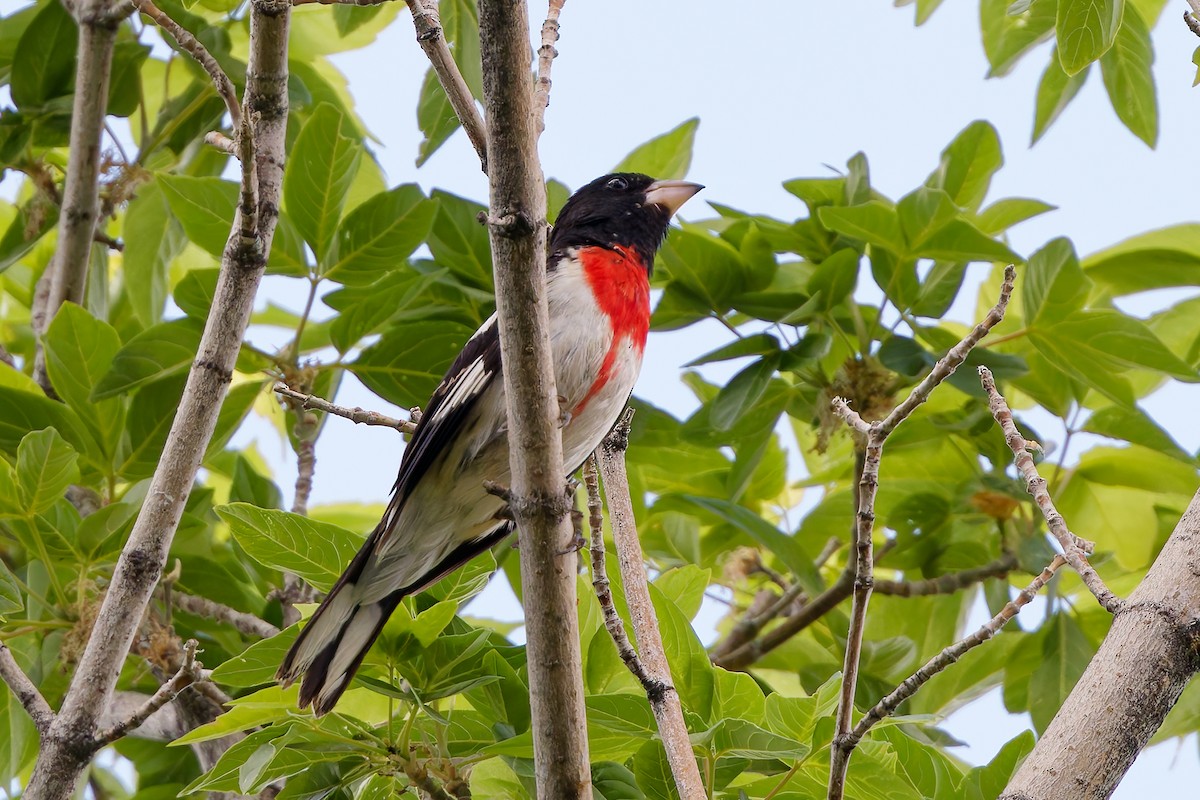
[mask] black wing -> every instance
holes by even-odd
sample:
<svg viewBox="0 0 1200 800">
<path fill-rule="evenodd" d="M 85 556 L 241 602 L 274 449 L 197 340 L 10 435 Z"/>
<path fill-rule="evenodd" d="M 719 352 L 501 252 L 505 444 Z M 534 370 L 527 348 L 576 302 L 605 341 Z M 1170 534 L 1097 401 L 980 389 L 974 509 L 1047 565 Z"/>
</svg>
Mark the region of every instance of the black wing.
<svg viewBox="0 0 1200 800">
<path fill-rule="evenodd" d="M 501 354 L 497 321 L 493 314 L 468 341 L 458 355 L 422 412 L 422 417 L 403 455 L 392 498 L 379 526 L 384 531 L 390 530 L 404 502 L 417 483 L 466 426 L 467 420 L 478 399 L 501 373 Z"/>
</svg>

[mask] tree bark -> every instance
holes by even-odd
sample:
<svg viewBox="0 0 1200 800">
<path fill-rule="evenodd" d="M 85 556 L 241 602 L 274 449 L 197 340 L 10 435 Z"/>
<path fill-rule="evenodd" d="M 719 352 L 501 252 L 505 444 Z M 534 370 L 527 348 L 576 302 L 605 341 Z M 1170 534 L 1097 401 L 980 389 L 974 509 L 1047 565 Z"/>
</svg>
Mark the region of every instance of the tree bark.
<svg viewBox="0 0 1200 800">
<path fill-rule="evenodd" d="M 258 200 L 256 209 L 239 207 L 223 260 L 212 309 L 178 410 L 144 504 L 120 558 L 88 642 L 57 717 L 42 741 L 33 775 L 24 795 L 27 800 L 64 800 L 72 795 L 97 746 L 96 733 L 100 716 L 111 705 L 115 683 L 137 627 L 161 573 L 169 547 L 206 448 L 209 444 L 257 292 L 277 219 L 284 160 L 284 139 L 287 115 L 287 39 L 291 6 L 284 0 L 255 0 L 251 12 L 251 49 L 245 103 L 257 147 L 253 161 L 243 161 L 244 169 L 257 171 Z M 256 217 L 256 236 L 247 243 L 245 220 Z"/>
<path fill-rule="evenodd" d="M 1188 681 L 1200 666 L 1200 494 L 1198 492 L 1148 573 L 1116 617 L 1106 639 L 1034 749 L 1011 780 L 999 800 L 1089 800 L 1109 797 L 1176 701 Z"/>
<path fill-rule="evenodd" d="M 489 228 L 495 273 L 498 316 L 508 412 L 512 484 L 510 501 L 519 529 L 538 798 L 554 800 L 591 797 L 591 790 L 576 604 L 576 553 L 566 551 L 573 538 L 558 418 L 558 400 L 550 346 L 546 289 L 546 195 L 537 152 L 527 8 L 524 1 L 481 0 L 479 7 L 486 119 L 490 206 Z"/>
<path fill-rule="evenodd" d="M 47 270 L 48 294 L 43 312 L 35 317 L 35 334 L 42 335 L 63 302 L 81 303 L 85 289 L 90 252 L 99 212 L 98 184 L 101 146 L 113 52 L 121 16 L 115 13 L 114 4 L 106 0 L 81 0 L 75 15 L 80 28 L 69 148 L 70 158 L 67 166 L 56 250 Z M 36 349 L 34 378 L 53 396 L 45 366 L 44 354 L 40 346 Z"/>
</svg>

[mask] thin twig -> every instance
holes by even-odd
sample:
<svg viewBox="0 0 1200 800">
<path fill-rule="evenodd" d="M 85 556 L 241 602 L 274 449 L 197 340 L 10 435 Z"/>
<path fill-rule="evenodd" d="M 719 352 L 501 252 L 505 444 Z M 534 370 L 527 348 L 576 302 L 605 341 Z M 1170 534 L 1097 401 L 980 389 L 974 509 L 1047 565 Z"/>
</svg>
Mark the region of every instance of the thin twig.
<svg viewBox="0 0 1200 800">
<path fill-rule="evenodd" d="M 202 665 L 195 658 L 198 643 L 193 638 L 184 644 L 183 662 L 176 674 L 159 688 L 146 702 L 129 716 L 97 734 L 96 741 L 101 746 L 112 743 L 139 726 L 156 711 L 171 701 L 185 688 L 200 680 Z"/>
<path fill-rule="evenodd" d="M 1017 557 L 1011 553 L 1005 553 L 999 558 L 981 566 L 945 574 L 934 578 L 916 581 L 898 581 L 877 579 L 874 584 L 874 591 L 878 594 L 905 597 L 921 596 L 939 594 L 950 594 L 989 578 L 997 578 L 1004 577 L 1018 566 Z"/>
<path fill-rule="evenodd" d="M 642 685 L 648 697 L 660 696 L 667 688 L 648 674 L 629 639 L 622 620 L 616 609 L 606 568 L 603 529 L 602 507 L 595 453 L 584 463 L 583 470 L 584 483 L 587 491 L 590 535 L 590 549 L 593 579 L 592 583 L 603 614 L 605 625 L 623 662 Z"/>
<path fill-rule="evenodd" d="M 908 398 L 895 408 L 881 424 L 885 436 L 929 398 L 933 389 L 952 374 L 963 362 L 974 348 L 1003 318 L 1012 293 L 1016 275 L 1014 266 L 1008 265 L 1005 270 L 998 302 L 988 313 L 983 320 L 943 357 L 921 383 L 913 389 Z"/>
<path fill-rule="evenodd" d="M 1195 35 L 1200 36 L 1200 19 L 1197 19 L 1197 15 L 1200 15 L 1200 0 L 1188 0 L 1191 9 L 1184 12 L 1184 20 L 1187 26 Z"/>
<path fill-rule="evenodd" d="M 229 155 L 240 158 L 240 154 L 236 142 L 218 131 L 211 131 L 204 136 L 204 142 Z"/>
<path fill-rule="evenodd" d="M 54 719 L 54 712 L 40 692 L 16 661 L 9 648 L 0 639 L 0 677 L 26 710 L 40 734 L 44 735 Z"/>
<path fill-rule="evenodd" d="M 549 0 L 547 16 L 541 30 L 541 45 L 538 50 L 538 72 L 534 100 L 534 112 L 536 116 L 536 129 L 539 136 L 545 130 L 545 111 L 549 104 L 549 98 L 552 85 L 551 74 L 553 60 L 559 54 L 554 45 L 559 39 L 559 17 L 566 0 Z"/>
<path fill-rule="evenodd" d="M 196 37 L 156 6 L 152 0 L 132 0 L 134 6 L 153 21 L 164 31 L 208 73 L 218 93 L 223 100 L 230 115 L 232 128 L 236 133 L 241 127 L 241 110 L 235 86 L 216 60 Z"/>
<path fill-rule="evenodd" d="M 643 681 L 681 800 L 703 800 L 707 795 L 689 739 L 678 693 L 671 683 L 671 676 L 649 591 L 644 562 L 632 507 L 625 462 L 632 412 L 629 408 L 594 453 L 603 477 L 615 545 L 637 644 L 649 678 L 659 691 L 653 694 Z"/>
<path fill-rule="evenodd" d="M 279 629 L 270 623 L 252 614 L 240 611 L 206 598 L 180 592 L 173 589 L 170 593 L 170 602 L 173 607 L 185 612 L 229 625 L 248 637 L 264 639 L 272 637 L 279 633 Z M 166 598 L 167 592 L 161 588 L 155 592 L 160 599 Z"/>
<path fill-rule="evenodd" d="M 976 345 L 1003 319 L 1015 283 L 1015 268 L 1010 264 L 1005 270 L 998 301 L 981 322 L 939 360 L 930 372 L 884 420 L 868 423 L 840 397 L 832 401 L 834 413 L 840 417 L 865 440 L 865 457 L 859 482 L 854 543 L 855 551 L 852 607 L 846 643 L 841 688 L 831 758 L 828 800 L 842 800 L 851 748 L 846 743 L 852 729 L 852 721 L 868 604 L 874 585 L 873 533 L 882 449 L 889 434 L 928 399 L 933 390 L 962 364 Z"/>
<path fill-rule="evenodd" d="M 877 703 L 842 741 L 843 746 L 853 749 L 871 727 L 894 712 L 899 705 L 911 697 L 932 677 L 960 659 L 965 653 L 989 640 L 1026 605 L 1035 597 L 1038 592 L 1066 562 L 1062 556 L 1056 555 L 1049 565 L 1015 598 L 1009 601 L 998 614 L 969 636 L 945 648 L 904 681 L 894 690 Z"/>
<path fill-rule="evenodd" d="M 350 408 L 337 405 L 314 395 L 301 393 L 282 385 L 276 385 L 273 390 L 282 396 L 297 402 L 301 408 L 321 411 L 345 418 L 355 423 L 376 426 L 390 427 L 403 433 L 412 434 L 416 429 L 416 423 L 392 418 L 374 411 L 368 411 L 358 407 Z"/>
<path fill-rule="evenodd" d="M 120 252 L 124 252 L 124 243 L 119 240 L 112 237 L 98 229 L 93 234 L 93 241 L 106 246 L 110 249 Z"/>
<path fill-rule="evenodd" d="M 488 168 L 486 126 L 470 90 L 446 42 L 438 13 L 436 0 L 406 0 L 413 18 L 418 43 L 426 54 L 439 81 L 469 140 L 479 156 L 482 170 L 487 174 Z"/>
<path fill-rule="evenodd" d="M 1125 603 L 1110 590 L 1087 560 L 1086 551 L 1094 550 L 1094 545 L 1071 533 L 1046 488 L 1046 481 L 1040 476 L 1026 442 L 1017 429 L 1010 409 L 997 388 L 991 371 L 981 365 L 978 369 L 982 385 L 989 398 L 989 406 L 993 416 L 1004 432 L 1006 442 L 1014 454 L 1016 466 L 1025 482 L 1028 493 L 1033 497 L 1046 521 L 1050 531 L 1058 541 L 1068 564 L 1077 572 L 1083 582 L 1104 609 L 1116 615 L 1123 607 Z"/>
</svg>

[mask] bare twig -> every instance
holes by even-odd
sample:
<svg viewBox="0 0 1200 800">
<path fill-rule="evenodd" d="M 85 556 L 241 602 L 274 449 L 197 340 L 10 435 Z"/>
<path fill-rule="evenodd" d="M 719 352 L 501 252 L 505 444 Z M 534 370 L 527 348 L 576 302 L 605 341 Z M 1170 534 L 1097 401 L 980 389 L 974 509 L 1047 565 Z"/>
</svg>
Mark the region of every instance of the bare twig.
<svg viewBox="0 0 1200 800">
<path fill-rule="evenodd" d="M 874 583 L 874 591 L 879 594 L 906 597 L 953 593 L 987 579 L 1003 577 L 1018 567 L 1017 557 L 1011 553 L 1005 553 L 998 558 L 981 566 L 945 574 L 934 578 L 916 581 L 899 581 L 876 579 Z"/>
<path fill-rule="evenodd" d="M 122 252 L 124 251 L 124 243 L 119 240 L 112 237 L 97 228 L 93 235 L 93 241 L 106 246 L 111 250 Z"/>
<path fill-rule="evenodd" d="M 875 705 L 843 740 L 844 746 L 853 749 L 872 726 L 892 713 L 901 703 L 910 698 L 932 677 L 960 659 L 965 653 L 989 640 L 1029 602 L 1066 562 L 1062 556 L 1056 556 L 1049 565 L 1015 598 L 1009 601 L 998 614 L 969 636 L 947 647 L 925 664 Z"/>
<path fill-rule="evenodd" d="M 237 610 L 209 599 L 172 590 L 170 594 L 170 602 L 172 606 L 182 611 L 229 625 L 247 636 L 266 639 L 279 633 L 279 629 L 257 616 Z M 156 596 L 166 599 L 166 592 L 161 589 L 156 592 Z"/>
<path fill-rule="evenodd" d="M 232 131 L 239 132 L 241 125 L 241 109 L 234 84 L 216 60 L 196 37 L 154 4 L 153 0 L 132 0 L 134 6 L 143 14 L 150 18 L 165 32 L 208 73 L 219 95 L 223 100 L 230 115 Z"/>
<path fill-rule="evenodd" d="M 852 748 L 847 738 L 851 733 L 854 704 L 868 602 L 874 586 L 873 532 L 878 479 L 883 446 L 889 434 L 927 400 L 934 389 L 960 366 L 974 348 L 1003 318 L 1015 281 L 1015 268 L 1010 264 L 1005 270 L 998 301 L 981 322 L 939 360 L 930 372 L 884 420 L 868 423 L 841 398 L 832 400 L 834 412 L 865 439 L 865 458 L 860 478 L 856 519 L 853 597 L 831 760 L 828 800 L 841 800 L 844 795 L 846 773 Z"/>
<path fill-rule="evenodd" d="M 593 453 L 584 464 L 583 475 L 588 497 L 592 583 L 601 608 L 606 628 L 615 644 L 619 655 L 630 671 L 641 684 L 649 697 L 660 696 L 669 688 L 650 677 L 631 643 L 615 606 L 606 567 L 603 534 L 602 506 L 595 454 Z"/>
<path fill-rule="evenodd" d="M 707 796 L 689 739 L 678 693 L 671 682 L 671 675 L 649 591 L 644 562 L 631 501 L 625 463 L 632 409 L 625 412 L 595 453 L 603 478 L 615 545 L 637 644 L 650 684 L 644 683 L 679 795 L 684 800 L 701 800 Z"/>
<path fill-rule="evenodd" d="M 487 128 L 471 93 L 446 42 L 438 13 L 436 0 L 406 0 L 413 18 L 418 43 L 426 54 L 439 81 L 469 140 L 479 156 L 482 170 L 488 173 Z"/>
<path fill-rule="evenodd" d="M 204 140 L 206 143 L 231 156 L 240 157 L 237 143 L 219 131 L 211 131 L 205 135 Z"/>
<path fill-rule="evenodd" d="M 197 472 L 212 435 L 261 280 L 279 212 L 288 103 L 288 33 L 291 7 L 283 0 L 252 0 L 250 7 L 250 49 L 246 83 L 246 106 L 255 112 L 242 115 L 242 132 L 253 126 L 254 137 L 241 136 L 243 171 L 256 173 L 242 184 L 256 186 L 257 208 L 244 208 L 240 202 L 223 256 L 212 308 L 184 392 L 142 507 L 117 564 L 96 621 L 60 711 L 42 740 L 33 774 L 24 794 L 25 800 L 55 800 L 72 795 L 96 743 L 89 735 L 109 705 L 120 669 L 156 585 Z M 85 81 L 77 81 L 77 95 L 95 96 L 102 111 L 107 92 L 83 91 Z M 247 220 L 253 220 L 252 241 L 247 241 Z"/>
<path fill-rule="evenodd" d="M 1184 12 L 1184 20 L 1187 26 L 1195 35 L 1200 36 L 1200 21 L 1197 17 L 1200 13 L 1200 0 L 1187 0 L 1190 6 L 1190 10 Z"/>
<path fill-rule="evenodd" d="M 129 731 L 135 729 L 154 713 L 175 698 L 180 691 L 199 680 L 202 666 L 195 658 L 198 643 L 193 638 L 184 644 L 183 662 L 176 674 L 129 716 L 97 734 L 96 741 L 99 745 L 109 744 L 119 739 Z"/>
<path fill-rule="evenodd" d="M 549 104 L 549 98 L 552 85 L 551 74 L 553 60 L 559 54 L 554 46 L 559 38 L 559 17 L 566 0 L 549 0 L 547 15 L 541 30 L 541 44 L 538 50 L 538 74 L 536 84 L 534 103 L 534 112 L 536 116 L 537 130 L 539 135 L 545 130 L 545 111 Z"/>
<path fill-rule="evenodd" d="M 282 396 L 294 401 L 302 408 L 316 410 L 342 417 L 359 424 L 389 427 L 404 433 L 410 434 L 416 431 L 416 422 L 392 418 L 374 411 L 368 411 L 358 407 L 350 408 L 334 404 L 314 395 L 301 393 L 282 385 L 276 385 L 273 390 Z"/>
<path fill-rule="evenodd" d="M 990 410 L 1003 431 L 1008 445 L 1014 454 L 1017 468 L 1025 482 L 1026 489 L 1036 502 L 1046 521 L 1050 531 L 1057 539 L 1067 561 L 1105 610 L 1115 614 L 1123 608 L 1123 601 L 1111 592 L 1087 559 L 1085 550 L 1091 550 L 1095 546 L 1070 532 L 1062 516 L 1058 512 L 1046 487 L 1046 481 L 1040 476 L 1026 442 L 1017 429 L 1011 412 L 1003 396 L 999 393 L 990 370 L 980 365 L 978 370 L 982 385 L 988 396 Z"/>
<path fill-rule="evenodd" d="M 44 735 L 56 716 L 38 689 L 17 663 L 10 649 L 0 639 L 0 677 L 26 710 L 40 734 Z"/>
</svg>

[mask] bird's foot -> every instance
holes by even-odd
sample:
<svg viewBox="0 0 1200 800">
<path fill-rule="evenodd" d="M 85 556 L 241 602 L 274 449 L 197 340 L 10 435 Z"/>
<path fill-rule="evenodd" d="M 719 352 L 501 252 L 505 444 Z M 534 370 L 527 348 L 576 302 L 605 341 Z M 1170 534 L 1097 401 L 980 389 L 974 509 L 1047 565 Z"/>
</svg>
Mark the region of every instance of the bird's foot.
<svg viewBox="0 0 1200 800">
<path fill-rule="evenodd" d="M 557 398 L 560 411 L 557 423 L 559 428 L 565 428 L 570 422 L 573 416 L 572 412 L 569 410 L 562 410 L 568 401 L 566 397 L 562 395 L 558 395 Z"/>
<path fill-rule="evenodd" d="M 503 500 L 507 503 L 511 501 L 511 492 L 509 487 L 503 484 L 486 479 L 483 483 L 483 487 L 488 494 L 495 496 Z"/>
<path fill-rule="evenodd" d="M 583 535 L 583 513 L 577 509 L 572 509 L 571 514 L 572 528 L 573 532 L 572 537 L 566 549 L 558 552 L 557 555 L 567 555 L 580 552 L 587 544 L 587 541 Z"/>
</svg>

